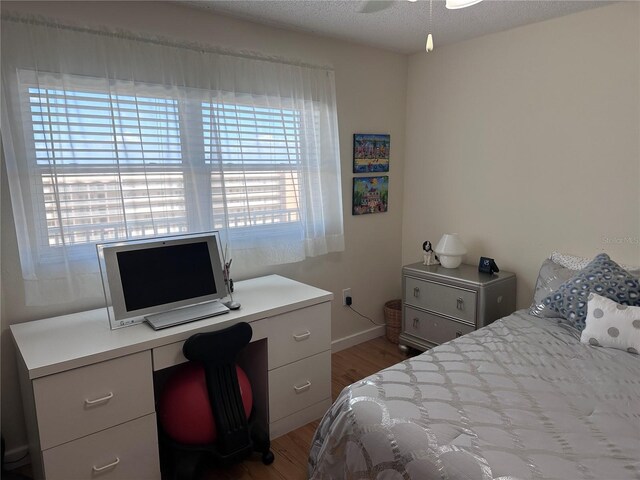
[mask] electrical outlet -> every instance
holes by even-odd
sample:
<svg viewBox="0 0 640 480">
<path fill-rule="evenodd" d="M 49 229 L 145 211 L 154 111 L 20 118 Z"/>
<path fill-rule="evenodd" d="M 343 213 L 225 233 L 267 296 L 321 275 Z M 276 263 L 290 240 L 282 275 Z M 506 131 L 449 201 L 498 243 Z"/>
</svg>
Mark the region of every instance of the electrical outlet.
<svg viewBox="0 0 640 480">
<path fill-rule="evenodd" d="M 351 290 L 350 288 L 346 288 L 348 289 L 343 289 L 342 294 L 343 292 L 343 301 L 342 305 L 345 306 L 347 305 L 346 300 L 347 297 L 352 297 Z"/>
</svg>

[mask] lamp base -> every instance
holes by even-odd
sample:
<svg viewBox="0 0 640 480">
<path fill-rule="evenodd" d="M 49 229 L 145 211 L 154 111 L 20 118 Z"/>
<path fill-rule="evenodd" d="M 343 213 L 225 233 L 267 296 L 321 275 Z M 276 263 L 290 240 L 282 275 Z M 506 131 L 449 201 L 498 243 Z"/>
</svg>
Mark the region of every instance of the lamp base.
<svg viewBox="0 0 640 480">
<path fill-rule="evenodd" d="M 459 267 L 462 262 L 462 256 L 442 255 L 440 253 L 439 258 L 441 265 L 445 268 L 449 268 L 451 269 Z"/>
</svg>

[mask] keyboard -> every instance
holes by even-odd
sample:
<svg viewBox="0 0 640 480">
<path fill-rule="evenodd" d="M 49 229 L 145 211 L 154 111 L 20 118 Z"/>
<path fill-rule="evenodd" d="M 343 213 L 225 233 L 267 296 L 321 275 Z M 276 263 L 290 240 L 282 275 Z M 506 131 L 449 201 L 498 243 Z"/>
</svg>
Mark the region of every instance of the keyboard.
<svg viewBox="0 0 640 480">
<path fill-rule="evenodd" d="M 203 303 L 151 315 L 145 316 L 145 320 L 154 330 L 158 330 L 215 316 L 227 313 L 231 310 L 217 300 L 211 302 Z"/>
</svg>

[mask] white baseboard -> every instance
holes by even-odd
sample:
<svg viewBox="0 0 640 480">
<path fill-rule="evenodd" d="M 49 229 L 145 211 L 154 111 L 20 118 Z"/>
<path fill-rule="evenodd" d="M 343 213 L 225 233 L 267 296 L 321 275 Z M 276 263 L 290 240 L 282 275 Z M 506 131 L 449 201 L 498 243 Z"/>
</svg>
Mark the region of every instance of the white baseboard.
<svg viewBox="0 0 640 480">
<path fill-rule="evenodd" d="M 331 351 L 334 353 L 367 341 L 384 335 L 386 334 L 385 326 L 377 326 L 366 330 L 331 341 Z"/>
<path fill-rule="evenodd" d="M 7 470 L 12 470 L 19 467 L 26 465 L 30 463 L 30 457 L 28 454 L 28 445 L 22 445 L 5 451 L 5 463 L 4 465 Z"/>
</svg>

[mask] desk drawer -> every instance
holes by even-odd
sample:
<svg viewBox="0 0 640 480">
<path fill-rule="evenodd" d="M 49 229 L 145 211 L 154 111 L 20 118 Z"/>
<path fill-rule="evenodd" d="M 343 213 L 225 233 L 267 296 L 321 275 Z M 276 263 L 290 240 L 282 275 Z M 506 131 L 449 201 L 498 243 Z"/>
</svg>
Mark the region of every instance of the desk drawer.
<svg viewBox="0 0 640 480">
<path fill-rule="evenodd" d="M 150 350 L 36 379 L 33 384 L 41 446 L 43 450 L 154 412 L 153 382 Z"/>
<path fill-rule="evenodd" d="M 47 480 L 78 480 L 82 479 L 93 480 L 98 479 L 102 480 L 117 479 L 156 480 L 160 478 L 159 459 L 157 444 L 156 419 L 155 414 L 152 414 L 42 452 Z"/>
<path fill-rule="evenodd" d="M 279 367 L 330 349 L 331 344 L 330 321 L 330 301 L 320 304 L 261 320 L 252 324 L 255 334 L 265 330 L 268 336 L 268 369 L 272 370 Z"/>
<path fill-rule="evenodd" d="M 269 372 L 269 422 L 273 422 L 319 402 L 331 396 L 331 360 L 330 351 L 326 351 Z"/>
<path fill-rule="evenodd" d="M 410 305 L 422 308 L 438 313 L 460 319 L 469 323 L 475 325 L 476 313 L 476 292 L 474 291 L 429 281 L 422 280 L 410 277 L 406 277 L 405 284 L 405 302 Z"/>
<path fill-rule="evenodd" d="M 409 307 L 405 307 L 404 324 L 403 332 L 428 341 L 435 344 L 441 344 L 457 337 L 474 331 L 474 327 L 437 315 L 413 309 Z"/>
<path fill-rule="evenodd" d="M 250 323 L 253 332 L 252 341 L 268 338 L 268 366 L 270 370 L 329 349 L 331 345 L 331 329 L 330 302 L 326 302 Z M 168 344 L 153 349 L 153 370 L 161 370 L 187 361 L 182 352 L 184 341 Z"/>
</svg>

